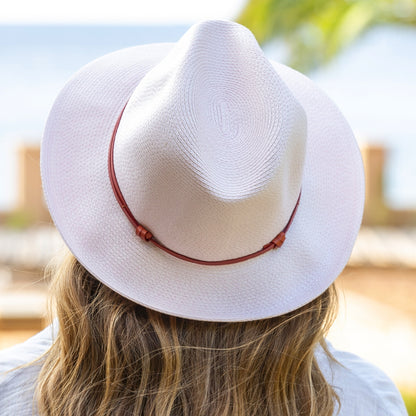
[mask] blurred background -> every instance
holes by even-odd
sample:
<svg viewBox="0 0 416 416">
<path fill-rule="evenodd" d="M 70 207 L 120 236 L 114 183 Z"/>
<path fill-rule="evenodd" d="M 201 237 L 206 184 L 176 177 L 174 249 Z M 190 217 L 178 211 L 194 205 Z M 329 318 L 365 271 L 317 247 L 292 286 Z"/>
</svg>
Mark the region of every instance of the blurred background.
<svg viewBox="0 0 416 416">
<path fill-rule="evenodd" d="M 321 0 L 213 0 L 206 2 L 195 0 L 155 0 L 151 2 L 124 0 L 116 2 L 91 0 L 54 1 L 50 0 L 17 0 L 3 4 L 0 19 L 0 349 L 23 341 L 47 325 L 46 310 L 47 282 L 43 277 L 44 267 L 63 244 L 53 226 L 43 200 L 39 170 L 39 145 L 48 113 L 54 99 L 69 77 L 83 65 L 100 56 L 118 49 L 143 43 L 176 41 L 194 23 L 202 19 L 215 18 L 236 20 L 251 29 L 269 58 L 285 63 L 307 74 L 336 102 L 350 123 L 359 141 L 366 170 L 367 193 L 363 225 L 349 263 L 337 282 L 340 292 L 340 314 L 328 338 L 336 347 L 354 352 L 379 366 L 396 382 L 406 401 L 410 415 L 416 415 L 416 0 L 338 0 L 329 2 Z"/>
</svg>

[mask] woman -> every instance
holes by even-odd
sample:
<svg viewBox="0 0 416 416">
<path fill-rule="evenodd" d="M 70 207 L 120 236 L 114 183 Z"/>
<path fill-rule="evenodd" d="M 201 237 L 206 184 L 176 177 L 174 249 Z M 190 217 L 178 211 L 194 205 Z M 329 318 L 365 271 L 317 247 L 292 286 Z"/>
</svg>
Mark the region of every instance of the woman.
<svg viewBox="0 0 416 416">
<path fill-rule="evenodd" d="M 364 198 L 363 173 L 359 150 L 348 124 L 330 99 L 307 78 L 286 66 L 267 60 L 250 31 L 240 25 L 224 21 L 206 21 L 193 26 L 176 44 L 152 44 L 121 50 L 96 60 L 77 72 L 58 96 L 49 117 L 42 145 L 41 166 L 45 196 L 52 216 L 70 251 L 53 272 L 57 324 L 2 356 L 2 367 L 11 368 L 42 355 L 40 360 L 8 373 L 0 386 L 2 414 L 77 415 L 310 415 L 406 415 L 401 398 L 391 381 L 377 369 L 354 356 L 334 350 L 324 339 L 333 319 L 336 300 L 333 282 L 347 262 L 360 225 Z"/>
</svg>

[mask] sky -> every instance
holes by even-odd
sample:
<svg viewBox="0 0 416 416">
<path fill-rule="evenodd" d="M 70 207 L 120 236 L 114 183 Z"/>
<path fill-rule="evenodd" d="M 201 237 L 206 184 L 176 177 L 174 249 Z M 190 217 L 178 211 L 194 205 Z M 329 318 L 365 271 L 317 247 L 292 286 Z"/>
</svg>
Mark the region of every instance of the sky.
<svg viewBox="0 0 416 416">
<path fill-rule="evenodd" d="M 408 53 L 415 48 L 416 29 L 393 27 L 388 30 L 371 32 L 345 52 L 331 64 L 315 74 L 309 74 L 339 105 L 356 132 L 367 141 L 382 142 L 389 146 L 389 156 L 387 180 L 390 200 L 401 206 L 416 206 L 416 191 L 414 186 L 416 143 L 415 132 L 416 85 L 415 81 L 416 65 L 415 54 Z M 10 0 L 2 2 L 0 13 L 0 25 L 31 24 L 46 25 L 50 24 L 145 25 L 189 25 L 203 19 L 235 19 L 241 11 L 248 0 L 52 0 Z M 37 88 L 34 101 L 26 100 L 25 104 L 34 106 L 25 116 L 29 121 L 34 120 L 43 127 L 43 121 L 56 93 L 54 89 L 49 96 L 44 84 L 32 84 Z M 18 93 L 25 90 L 27 83 L 37 72 L 31 67 L 11 62 L 7 67 L 3 55 L 0 70 L 11 74 L 11 79 L 15 80 L 22 74 L 23 81 L 9 89 L 13 99 L 18 101 Z M 42 76 L 49 81 L 47 86 L 57 89 L 68 75 L 54 69 L 51 76 Z M 44 74 L 47 63 L 44 56 L 35 55 L 32 63 L 39 73 Z M 3 105 L 0 98 L 0 106 L 3 118 L 12 107 L 2 91 Z M 2 202 L 1 195 L 5 184 L 0 183 L 0 207 Z M 4 166 L 4 160 L 0 160 L 0 171 Z M 280 59 L 271 54 L 271 59 Z M 42 107 L 42 99 L 47 104 Z M 84 48 L 77 51 L 84 53 Z M 40 98 L 38 90 L 42 91 Z M 357 106 L 357 96 L 360 102 Z"/>
<path fill-rule="evenodd" d="M 69 0 L 15 0 L 3 2 L 0 15 L 0 24 L 137 24 L 170 24 L 174 23 L 183 24 L 192 23 L 202 19 L 232 19 L 236 17 L 246 2 L 246 0 Z"/>
</svg>

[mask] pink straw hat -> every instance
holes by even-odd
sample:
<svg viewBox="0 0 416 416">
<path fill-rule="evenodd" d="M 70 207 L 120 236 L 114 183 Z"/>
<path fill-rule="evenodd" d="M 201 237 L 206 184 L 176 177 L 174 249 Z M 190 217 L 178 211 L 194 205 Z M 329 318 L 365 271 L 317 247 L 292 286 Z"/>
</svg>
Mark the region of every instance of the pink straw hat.
<svg viewBox="0 0 416 416">
<path fill-rule="evenodd" d="M 177 43 L 151 44 L 119 50 L 91 62 L 73 76 L 56 99 L 46 126 L 41 150 L 41 168 L 45 197 L 54 222 L 69 248 L 88 271 L 108 287 L 137 303 L 161 312 L 191 319 L 215 321 L 240 321 L 261 319 L 283 314 L 298 308 L 320 295 L 335 279 L 347 263 L 361 222 L 364 198 L 364 178 L 360 152 L 350 127 L 334 103 L 308 78 L 288 67 L 267 59 L 249 30 L 238 24 L 226 21 L 205 21 L 191 27 Z"/>
</svg>

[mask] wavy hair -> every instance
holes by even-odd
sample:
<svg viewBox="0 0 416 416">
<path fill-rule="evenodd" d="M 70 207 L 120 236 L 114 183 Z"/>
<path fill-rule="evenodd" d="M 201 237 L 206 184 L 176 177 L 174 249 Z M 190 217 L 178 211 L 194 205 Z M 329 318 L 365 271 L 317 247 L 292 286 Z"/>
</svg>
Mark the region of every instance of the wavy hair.
<svg viewBox="0 0 416 416">
<path fill-rule="evenodd" d="M 119 295 L 95 279 L 72 255 L 68 255 L 53 272 L 52 290 L 54 297 L 54 306 L 59 322 L 59 329 L 56 339 L 45 356 L 37 384 L 36 396 L 38 411 L 41 416 L 118 416 L 135 415 L 158 416 L 307 416 L 332 416 L 339 398 L 319 369 L 314 353 L 319 343 L 328 355 L 324 337 L 334 318 L 336 309 L 336 293 L 333 285 L 315 300 L 294 311 L 274 318 L 245 322 L 204 322 L 173 317 L 143 307 Z"/>
</svg>

